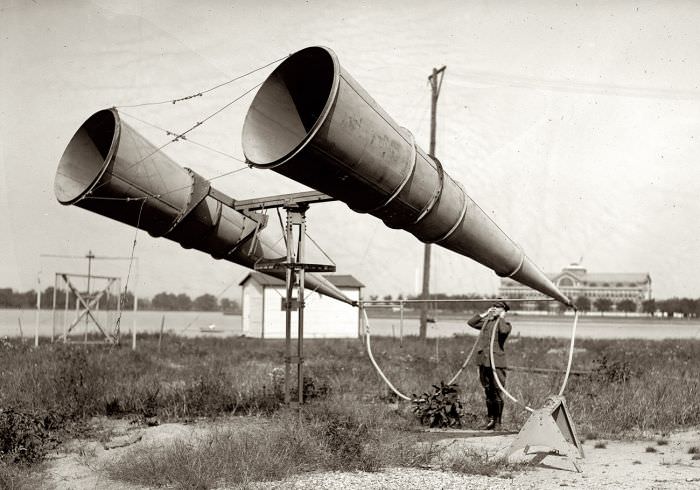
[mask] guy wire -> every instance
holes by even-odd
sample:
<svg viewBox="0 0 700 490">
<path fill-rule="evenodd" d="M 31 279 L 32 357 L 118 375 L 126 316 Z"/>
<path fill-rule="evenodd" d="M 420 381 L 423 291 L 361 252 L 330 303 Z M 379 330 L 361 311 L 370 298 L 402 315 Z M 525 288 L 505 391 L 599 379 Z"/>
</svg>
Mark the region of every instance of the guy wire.
<svg viewBox="0 0 700 490">
<path fill-rule="evenodd" d="M 131 108 L 167 104 L 174 104 L 178 102 L 192 99 L 198 97 L 200 97 L 219 88 L 234 82 L 245 77 L 281 61 L 289 56 L 285 56 L 243 74 L 235 77 L 227 81 L 214 86 L 208 89 L 193 94 L 178 98 L 152 102 L 148 102 L 136 104 L 115 106 L 117 108 Z"/>
</svg>

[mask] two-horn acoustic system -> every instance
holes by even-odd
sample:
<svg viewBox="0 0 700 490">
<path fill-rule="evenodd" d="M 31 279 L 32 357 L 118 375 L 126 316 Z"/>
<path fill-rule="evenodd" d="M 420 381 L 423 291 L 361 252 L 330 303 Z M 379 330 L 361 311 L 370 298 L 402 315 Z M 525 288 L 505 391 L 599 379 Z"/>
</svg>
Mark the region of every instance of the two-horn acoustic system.
<svg viewBox="0 0 700 490">
<path fill-rule="evenodd" d="M 354 211 L 373 215 L 392 228 L 407 230 L 423 242 L 436 244 L 473 259 L 495 271 L 499 276 L 512 278 L 571 307 L 571 302 L 479 207 L 445 171 L 438 160 L 425 154 L 408 130 L 399 126 L 340 65 L 334 51 L 323 47 L 309 47 L 290 56 L 265 80 L 252 102 L 243 126 L 243 151 L 250 166 L 268 168 L 346 203 Z M 212 189 L 208 181 L 191 170 L 180 167 L 121 120 L 115 108 L 98 112 L 85 122 L 71 140 L 60 161 L 55 182 L 55 192 L 60 204 L 73 204 L 168 239 L 252 269 L 256 260 L 281 257 L 285 253 L 253 237 L 262 224 L 260 215 L 238 212 L 225 204 L 231 199 Z M 308 274 L 305 281 L 319 292 L 346 302 L 352 302 L 320 275 Z"/>
<path fill-rule="evenodd" d="M 257 213 L 242 213 L 232 208 L 233 199 L 212 188 L 208 181 L 195 172 L 176 164 L 121 119 L 116 109 L 106 109 L 93 114 L 77 131 L 66 148 L 58 166 L 54 188 L 58 201 L 66 206 L 72 204 L 149 232 L 153 237 L 164 237 L 180 244 L 185 248 L 193 248 L 209 254 L 216 259 L 224 259 L 252 269 L 258 260 L 276 259 L 285 255 L 285 251 L 274 247 L 255 234 L 265 223 L 265 217 Z M 308 286 L 323 294 L 351 304 L 351 300 L 321 275 L 307 274 L 305 279 Z M 283 279 L 285 272 L 269 273 Z"/>
</svg>

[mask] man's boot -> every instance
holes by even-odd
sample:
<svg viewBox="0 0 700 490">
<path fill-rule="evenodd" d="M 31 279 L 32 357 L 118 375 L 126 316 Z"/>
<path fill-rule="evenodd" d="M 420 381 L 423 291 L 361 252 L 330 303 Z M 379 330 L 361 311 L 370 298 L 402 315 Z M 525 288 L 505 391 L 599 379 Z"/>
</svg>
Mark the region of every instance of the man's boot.
<svg viewBox="0 0 700 490">
<path fill-rule="evenodd" d="M 493 430 L 500 430 L 502 420 L 502 414 L 504 403 L 501 399 L 493 402 L 494 417 L 495 421 L 494 428 Z"/>
<path fill-rule="evenodd" d="M 483 428 L 483 430 L 493 430 L 496 426 L 496 410 L 497 408 L 494 402 L 488 399 L 486 403 L 487 406 L 488 420 L 487 424 Z"/>
</svg>

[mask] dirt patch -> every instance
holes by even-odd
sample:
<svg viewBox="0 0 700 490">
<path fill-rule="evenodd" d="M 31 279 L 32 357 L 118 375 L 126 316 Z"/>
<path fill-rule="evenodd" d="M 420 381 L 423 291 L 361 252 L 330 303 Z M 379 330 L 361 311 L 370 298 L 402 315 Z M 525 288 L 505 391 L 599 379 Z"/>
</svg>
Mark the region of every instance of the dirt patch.
<svg viewBox="0 0 700 490">
<path fill-rule="evenodd" d="M 700 460 L 693 460 L 689 448 L 700 446 L 700 429 L 695 429 L 667 435 L 659 445 L 661 437 L 629 441 L 588 441 L 584 443 L 585 458 L 579 463 L 583 471 L 579 474 L 567 457 L 548 455 L 532 470 L 497 477 L 473 476 L 444 471 L 409 468 L 389 468 L 379 473 L 316 473 L 300 475 L 284 482 L 260 484 L 260 488 L 356 489 L 372 487 L 391 488 L 412 488 L 420 486 L 430 488 L 502 488 L 517 489 L 550 487 L 595 488 L 603 487 L 620 488 L 684 488 L 700 486 Z M 210 421 L 192 424 L 165 424 L 154 427 L 138 427 L 125 421 L 104 420 L 104 433 L 99 440 L 75 440 L 63 446 L 61 452 L 50 456 L 44 472 L 43 488 L 55 489 L 137 489 L 141 487 L 110 481 L 103 470 L 104 466 L 139 448 L 163 447 L 176 440 L 198 438 L 217 428 L 232 428 L 262 423 L 258 418 L 232 417 L 215 422 Z M 431 433 L 426 439 L 450 451 L 476 450 L 496 454 L 508 447 L 515 435 L 511 434 Z"/>
</svg>

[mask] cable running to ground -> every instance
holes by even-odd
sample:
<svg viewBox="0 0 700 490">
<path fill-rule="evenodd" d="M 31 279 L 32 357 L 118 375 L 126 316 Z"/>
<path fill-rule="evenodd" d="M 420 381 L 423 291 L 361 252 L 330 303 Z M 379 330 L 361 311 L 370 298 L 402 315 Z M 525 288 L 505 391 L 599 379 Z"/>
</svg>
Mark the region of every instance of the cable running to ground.
<svg viewBox="0 0 700 490">
<path fill-rule="evenodd" d="M 137 219 L 136 227 L 133 240 L 129 259 L 129 263 L 127 275 L 124 288 L 123 299 L 120 299 L 120 303 L 126 300 L 131 272 L 134 259 L 135 248 L 137 244 L 137 238 L 143 209 L 148 197 L 142 198 L 131 198 L 131 200 L 142 200 Z M 123 312 L 123 308 L 120 308 L 119 315 L 114 326 L 117 332 L 117 338 L 120 336 L 120 324 Z M 134 297 L 133 301 L 136 302 L 138 298 Z"/>
</svg>

